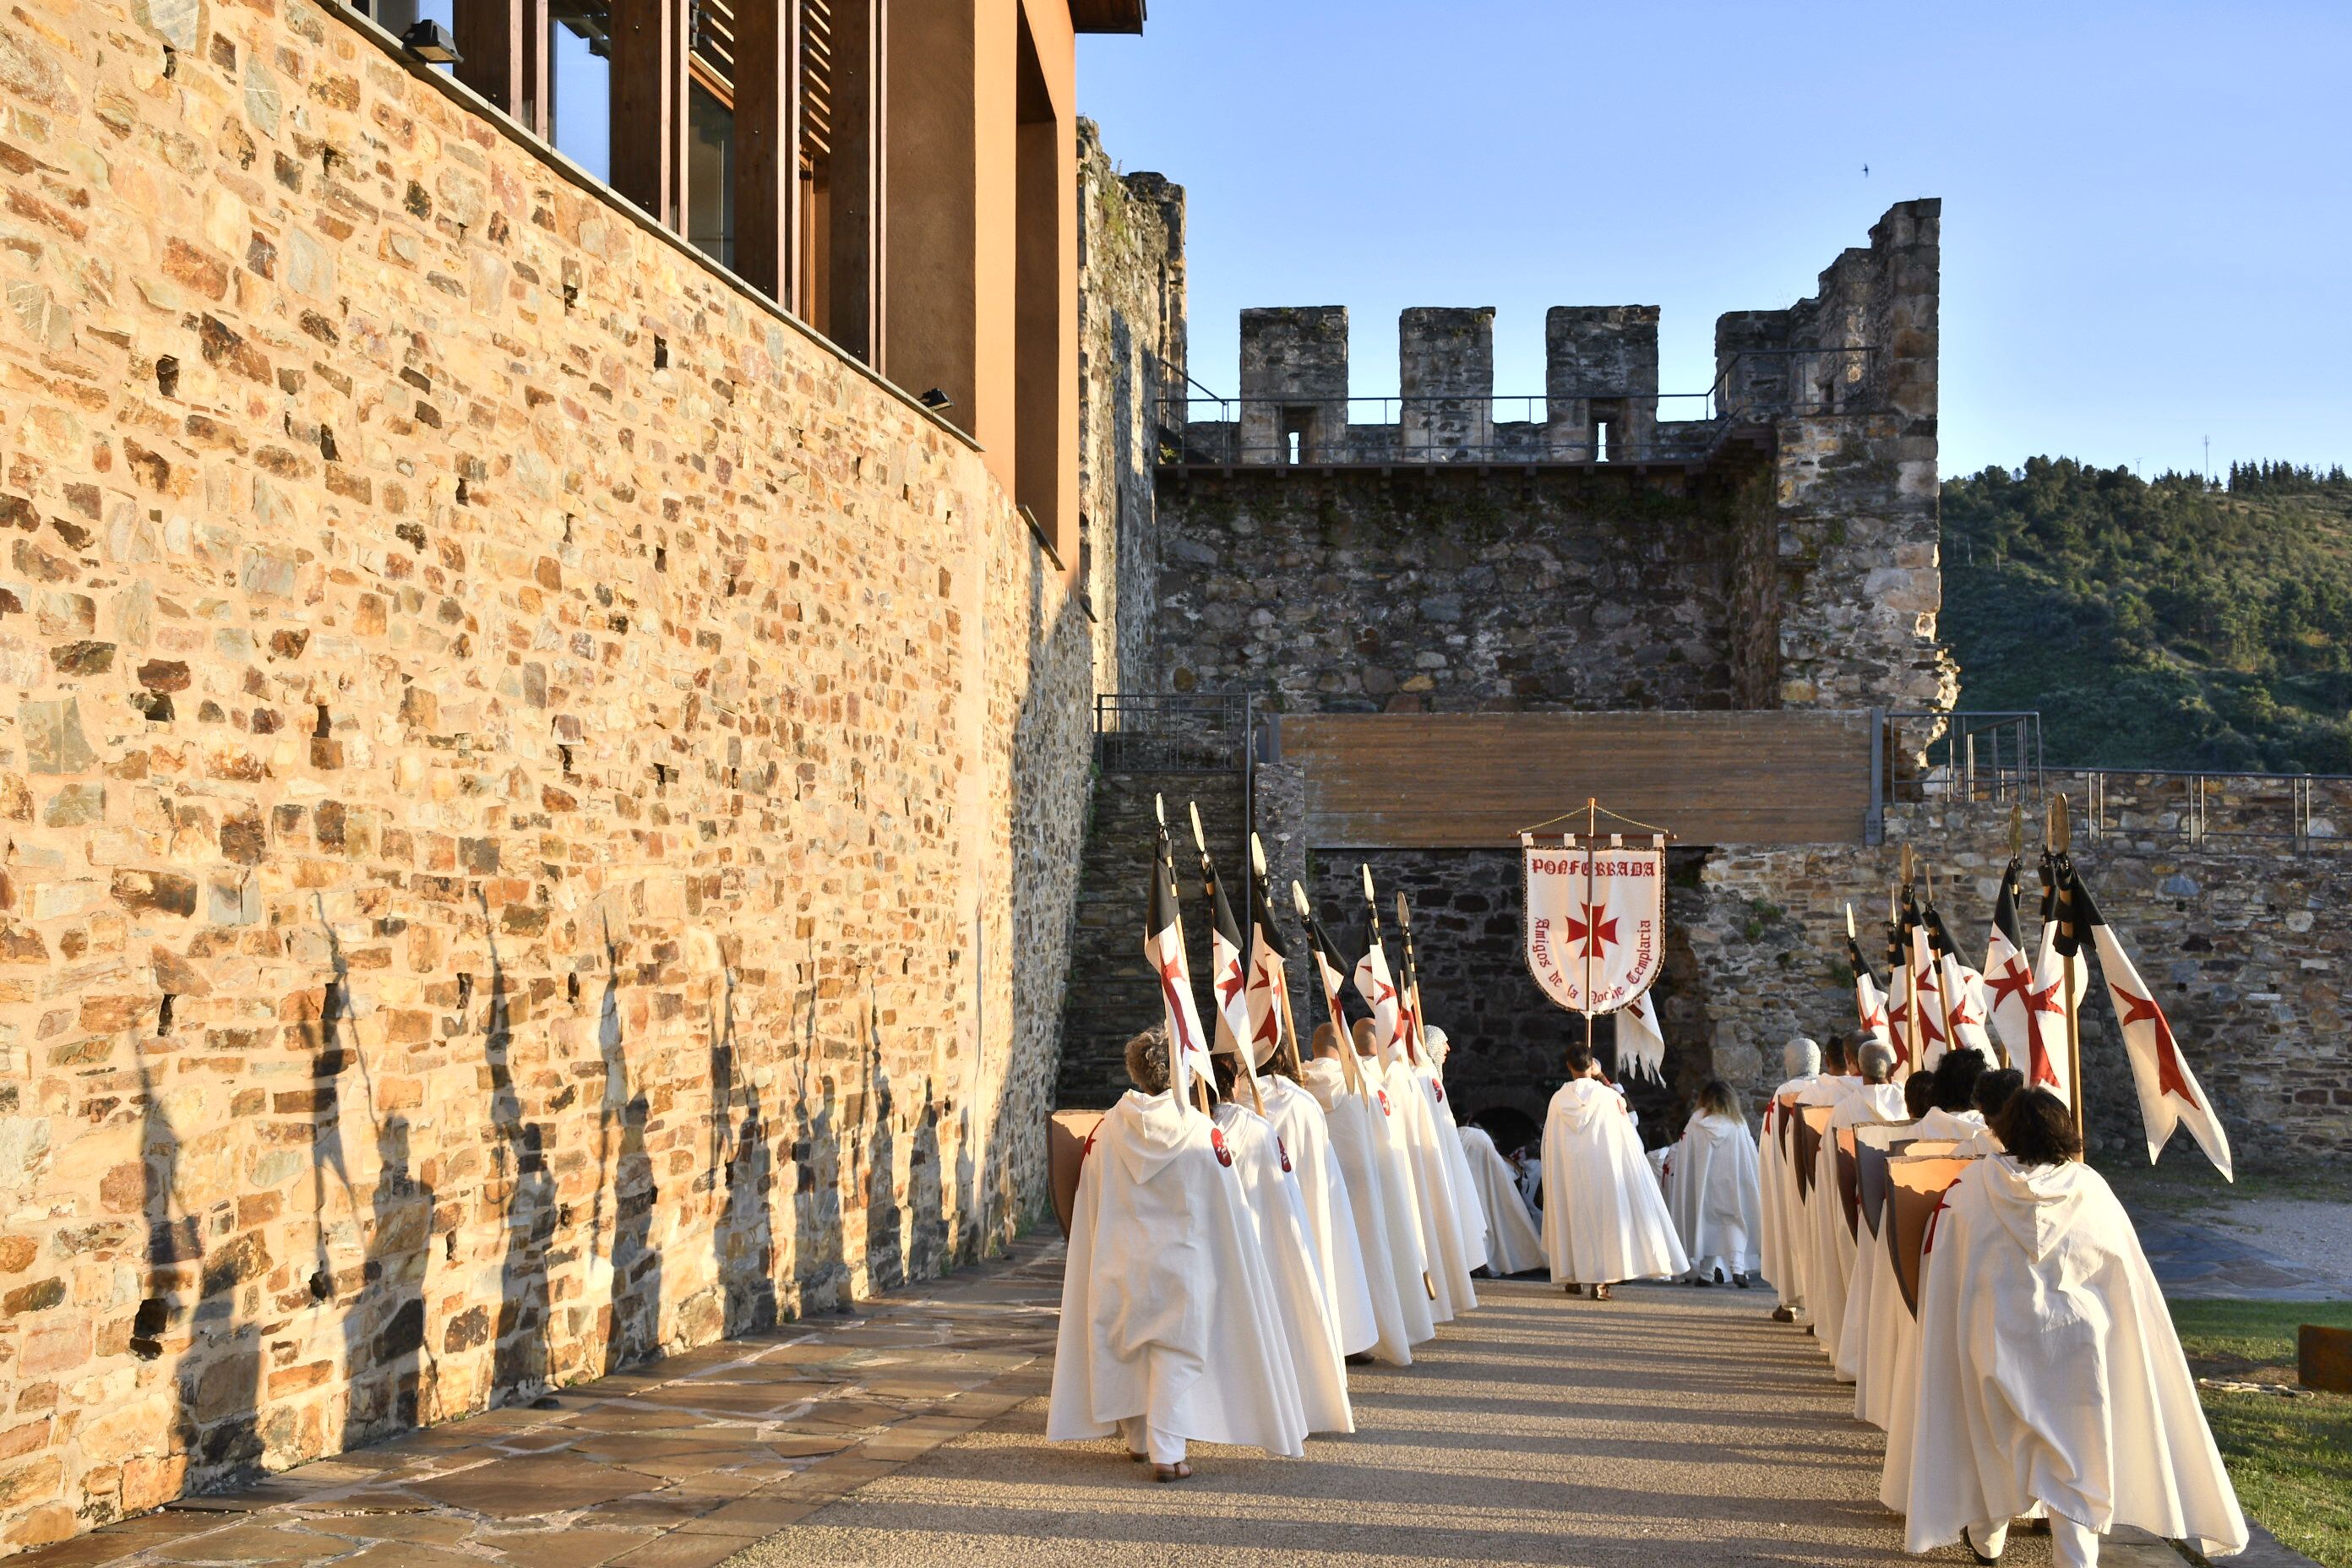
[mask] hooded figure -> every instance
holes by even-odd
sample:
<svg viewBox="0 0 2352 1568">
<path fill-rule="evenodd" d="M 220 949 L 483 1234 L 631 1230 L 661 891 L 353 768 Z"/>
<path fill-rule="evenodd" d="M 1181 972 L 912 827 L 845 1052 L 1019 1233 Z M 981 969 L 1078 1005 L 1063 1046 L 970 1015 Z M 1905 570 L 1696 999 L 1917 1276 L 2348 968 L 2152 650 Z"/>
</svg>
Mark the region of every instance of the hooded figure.
<svg viewBox="0 0 2352 1568">
<path fill-rule="evenodd" d="M 1954 1184 L 1928 1232 L 1921 1282 L 1915 1439 L 1908 1457 L 1906 1547 L 1924 1553 L 1965 1536 L 1982 1562 L 1998 1558 L 2010 1520 L 2045 1504 L 2059 1565 L 2095 1563 L 2099 1535 L 2124 1524 L 2197 1544 L 2210 1556 L 2242 1551 L 2249 1531 L 2203 1414 L 2167 1309 L 2129 1220 L 2103 1177 L 2074 1158 L 2081 1148 L 2065 1105 L 2042 1089 L 2020 1092 L 2002 1111 L 1999 1131 L 2009 1152 L 1981 1161 Z"/>
<path fill-rule="evenodd" d="M 1532 1271 L 1546 1265 L 1542 1239 L 1508 1164 L 1484 1129 L 1473 1123 L 1459 1129 L 1474 1190 L 1483 1206 L 1487 1223 L 1488 1272 L 1497 1278 Z"/>
<path fill-rule="evenodd" d="M 1815 1335 L 1842 1381 L 1852 1381 L 1852 1373 L 1839 1370 L 1839 1355 L 1850 1286 L 1858 1255 L 1858 1239 L 1849 1225 L 1838 1177 L 1836 1134 L 1840 1130 L 1866 1123 L 1903 1121 L 1908 1118 L 1902 1086 L 1893 1081 L 1894 1053 L 1875 1041 L 1860 1047 L 1861 1079 L 1837 1097 L 1821 1143 L 1807 1208 L 1813 1246 L 1807 1263 L 1808 1308 Z"/>
<path fill-rule="evenodd" d="M 1721 1282 L 1727 1275 L 1738 1289 L 1748 1288 L 1748 1272 L 1757 1267 L 1761 1230 L 1758 1151 L 1732 1091 L 1721 1079 L 1712 1079 L 1700 1089 L 1696 1110 L 1670 1157 L 1666 1198 L 1678 1237 L 1694 1265 L 1691 1284 L 1703 1286 Z"/>
<path fill-rule="evenodd" d="M 1460 1128 L 1444 1086 L 1442 1070 L 1451 1045 L 1444 1029 L 1427 1026 L 1418 1030 L 1425 1053 L 1412 1069 L 1428 1096 L 1431 1123 L 1455 1209 L 1466 1265 L 1473 1271 L 1489 1263 L 1489 1243 L 1486 1208 L 1479 1198 L 1460 1136 Z"/>
<path fill-rule="evenodd" d="M 1306 1433 L 1293 1370 L 1283 1344 L 1262 1331 L 1277 1310 L 1272 1284 L 1224 1136 L 1211 1121 L 1169 1092 L 1168 1035 L 1160 1027 L 1129 1041 L 1127 1065 L 1136 1086 L 1104 1115 L 1085 1155 L 1073 1210 L 1047 1426 L 1049 1440 L 1092 1439 L 1120 1434 L 1132 1458 L 1150 1460 L 1157 1480 L 1185 1479 L 1187 1440 L 1263 1447 L 1269 1454 L 1299 1455 Z"/>
<path fill-rule="evenodd" d="M 1368 1280 L 1366 1259 L 1349 1195 L 1334 1146 L 1326 1111 L 1308 1089 L 1276 1071 L 1259 1077 L 1265 1117 L 1288 1154 L 1302 1199 L 1308 1235 L 1343 1358 L 1371 1350 L 1381 1337 Z"/>
<path fill-rule="evenodd" d="M 1349 1086 L 1341 1037 L 1334 1025 L 1323 1024 L 1314 1031 L 1314 1058 L 1303 1065 L 1304 1083 L 1323 1110 L 1356 1228 L 1377 1330 L 1371 1354 L 1393 1365 L 1411 1365 L 1410 1347 L 1434 1335 L 1418 1219 L 1412 1212 L 1408 1172 L 1405 1186 L 1395 1188 L 1390 1175 L 1387 1135 L 1381 1124 L 1388 1119 L 1386 1098 L 1368 1083 L 1360 1089 Z"/>
<path fill-rule="evenodd" d="M 1570 1079 L 1550 1101 L 1543 1141 L 1543 1237 L 1552 1279 L 1574 1294 L 1590 1283 L 1595 1300 L 1607 1300 L 1613 1282 L 1633 1279 L 1682 1276 L 1690 1267 L 1622 1097 L 1614 1088 L 1593 1078 L 1591 1047 L 1578 1038 L 1566 1050 Z"/>
<path fill-rule="evenodd" d="M 1354 1430 L 1335 1313 L 1321 1280 L 1292 1158 L 1267 1119 L 1233 1098 L 1237 1073 L 1232 1054 L 1213 1056 L 1221 1098 L 1213 1115 L 1237 1174 L 1273 1288 L 1273 1313 L 1264 1327 L 1268 1339 L 1280 1342 L 1292 1365 L 1307 1432 L 1350 1432 Z"/>
<path fill-rule="evenodd" d="M 1483 1236 L 1466 1235 L 1449 1163 L 1445 1161 L 1427 1087 L 1402 1050 L 1392 1044 L 1381 1048 L 1380 1058 L 1366 1058 L 1363 1064 L 1385 1087 L 1393 1114 L 1391 1122 L 1412 1172 L 1433 1296 L 1431 1314 L 1442 1324 L 1478 1305 L 1469 1270 L 1484 1263 Z M 1356 1026 L 1360 1047 L 1376 1033 L 1371 1020 L 1360 1020 Z"/>
<path fill-rule="evenodd" d="M 1800 1094 L 1816 1085 L 1821 1070 L 1821 1047 L 1808 1037 L 1795 1037 L 1783 1047 L 1785 1080 L 1774 1091 L 1759 1129 L 1759 1165 L 1761 1268 L 1779 1298 L 1774 1318 L 1791 1322 L 1803 1301 L 1801 1236 L 1803 1212 L 1787 1152 L 1794 1144 L 1781 1130 L 1788 1114 L 1781 1103 L 1782 1097 Z"/>
</svg>

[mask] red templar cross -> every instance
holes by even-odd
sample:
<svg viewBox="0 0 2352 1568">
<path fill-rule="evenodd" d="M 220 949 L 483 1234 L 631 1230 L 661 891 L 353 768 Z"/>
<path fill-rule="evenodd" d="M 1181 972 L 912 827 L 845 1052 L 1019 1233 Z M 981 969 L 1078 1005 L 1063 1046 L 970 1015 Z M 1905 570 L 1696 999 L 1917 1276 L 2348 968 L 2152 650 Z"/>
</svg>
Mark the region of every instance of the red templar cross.
<svg viewBox="0 0 2352 1568">
<path fill-rule="evenodd" d="M 2178 1054 L 2177 1042 L 2166 1018 L 2152 998 L 2135 995 L 2115 985 L 2111 979 L 2108 986 L 2114 999 L 2124 1005 L 2125 1015 L 2119 1022 L 2127 1029 L 2132 1024 L 2152 1022 L 2159 1077 L 2159 1092 L 2174 1094 L 2197 1110 L 2203 1110 L 2202 1103 L 2188 1079 Z"/>
<path fill-rule="evenodd" d="M 1200 1048 L 1191 1037 L 1185 1025 L 1186 1010 L 1182 1004 L 1178 987 L 1181 976 L 1182 954 L 1179 952 L 1160 961 L 1157 967 L 1170 1020 L 1180 1037 L 1175 1045 L 1180 1052 L 1191 1052 Z"/>
<path fill-rule="evenodd" d="M 1615 918 L 1602 919 L 1602 907 L 1588 903 L 1582 906 L 1585 916 L 1581 921 L 1572 914 L 1567 918 L 1568 936 L 1570 946 L 1580 941 L 1585 943 L 1584 955 L 1588 957 L 1601 957 L 1604 947 L 1616 942 L 1619 921 Z"/>
</svg>

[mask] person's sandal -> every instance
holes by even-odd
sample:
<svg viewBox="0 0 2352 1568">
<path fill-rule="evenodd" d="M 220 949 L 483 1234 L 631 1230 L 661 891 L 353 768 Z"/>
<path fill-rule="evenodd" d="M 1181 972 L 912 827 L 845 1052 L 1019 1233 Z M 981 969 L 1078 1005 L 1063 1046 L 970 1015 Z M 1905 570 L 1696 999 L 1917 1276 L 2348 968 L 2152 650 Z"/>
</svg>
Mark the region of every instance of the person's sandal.
<svg viewBox="0 0 2352 1568">
<path fill-rule="evenodd" d="M 1153 1464 L 1152 1478 L 1155 1482 L 1169 1483 L 1190 1479 L 1193 1472 L 1188 1463 L 1180 1461 L 1173 1465 Z"/>
<path fill-rule="evenodd" d="M 1596 1301 L 1605 1301 L 1612 1299 L 1612 1287 L 1608 1284 L 1600 1284 L 1592 1287 L 1591 1297 Z"/>
<path fill-rule="evenodd" d="M 1564 1285 L 1565 1293 L 1570 1296 L 1580 1296 L 1584 1292 L 1581 1283 L 1569 1282 Z"/>
<path fill-rule="evenodd" d="M 1735 1273 L 1732 1277 L 1731 1282 L 1736 1288 L 1743 1290 L 1750 1288 L 1750 1281 L 1748 1276 L 1744 1273 Z"/>
</svg>

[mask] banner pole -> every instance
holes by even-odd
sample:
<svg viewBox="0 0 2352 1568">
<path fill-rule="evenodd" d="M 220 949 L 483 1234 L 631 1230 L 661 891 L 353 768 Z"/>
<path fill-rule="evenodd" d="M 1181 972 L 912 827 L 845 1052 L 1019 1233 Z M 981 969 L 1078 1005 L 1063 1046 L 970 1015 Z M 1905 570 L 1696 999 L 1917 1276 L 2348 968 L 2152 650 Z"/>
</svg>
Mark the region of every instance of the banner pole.
<svg viewBox="0 0 2352 1568">
<path fill-rule="evenodd" d="M 2079 1016 L 2080 999 L 2074 984 L 2075 963 L 2081 961 L 2086 987 L 2088 961 L 2078 946 L 2075 955 L 2061 952 L 2062 969 L 2061 981 L 2064 993 L 2070 1107 L 2078 1141 L 2086 1137 L 2084 1096 L 2082 1084 Z M 2050 809 L 2047 843 L 2061 857 L 2067 856 L 2072 842 L 2067 797 L 2062 793 L 2053 798 Z M 2062 882 L 2057 908 L 2062 923 L 2074 918 L 2068 889 Z M 2071 860 L 2067 867 L 2071 880 Z"/>
<path fill-rule="evenodd" d="M 1593 906 L 1593 857 L 1597 841 L 1597 797 L 1588 796 L 1588 829 L 1584 852 L 1587 874 L 1584 914 L 1588 926 L 1584 942 L 1583 969 L 1583 991 L 1586 1053 L 1590 1058 L 1595 1048 L 1595 1014 L 1592 992 L 1592 958 L 1597 941 L 1590 926 L 1597 918 Z"/>
</svg>

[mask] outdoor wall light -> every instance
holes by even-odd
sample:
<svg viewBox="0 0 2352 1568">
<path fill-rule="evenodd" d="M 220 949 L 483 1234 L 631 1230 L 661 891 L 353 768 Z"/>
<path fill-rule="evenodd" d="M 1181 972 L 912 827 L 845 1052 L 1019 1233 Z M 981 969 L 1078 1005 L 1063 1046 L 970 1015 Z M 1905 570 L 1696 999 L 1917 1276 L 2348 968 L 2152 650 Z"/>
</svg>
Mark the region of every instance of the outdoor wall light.
<svg viewBox="0 0 2352 1568">
<path fill-rule="evenodd" d="M 919 400 L 923 406 L 935 411 L 945 410 L 952 405 L 950 396 L 941 388 L 934 387 L 920 394 Z"/>
<path fill-rule="evenodd" d="M 463 60 L 451 32 L 438 22 L 429 19 L 420 19 L 410 26 L 401 36 L 402 44 L 409 52 L 428 64 L 455 66 Z"/>
</svg>

